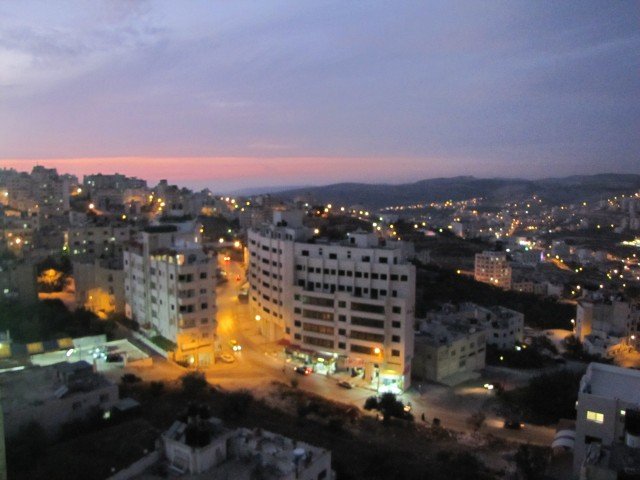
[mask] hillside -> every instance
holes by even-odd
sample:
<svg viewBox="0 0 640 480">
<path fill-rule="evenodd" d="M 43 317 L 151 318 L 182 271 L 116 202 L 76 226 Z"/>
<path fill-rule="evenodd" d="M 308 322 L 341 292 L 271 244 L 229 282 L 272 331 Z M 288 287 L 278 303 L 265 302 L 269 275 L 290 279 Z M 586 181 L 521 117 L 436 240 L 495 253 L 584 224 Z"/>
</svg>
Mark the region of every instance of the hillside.
<svg viewBox="0 0 640 480">
<path fill-rule="evenodd" d="M 588 176 L 575 176 L 560 178 L 549 178 L 538 180 L 489 178 L 484 179 L 467 176 L 447 178 L 426 179 L 413 183 L 395 185 L 384 184 L 343 183 L 324 186 L 299 188 L 283 191 L 273 195 L 279 198 L 290 199 L 305 197 L 321 203 L 334 203 L 344 205 L 361 205 L 371 208 L 448 200 L 459 200 L 480 197 L 499 202 L 508 199 L 515 200 L 528 197 L 535 194 L 552 203 L 574 202 L 587 200 L 591 201 L 619 194 L 637 192 L 640 188 L 640 175 L 630 174 L 601 174 Z"/>
</svg>

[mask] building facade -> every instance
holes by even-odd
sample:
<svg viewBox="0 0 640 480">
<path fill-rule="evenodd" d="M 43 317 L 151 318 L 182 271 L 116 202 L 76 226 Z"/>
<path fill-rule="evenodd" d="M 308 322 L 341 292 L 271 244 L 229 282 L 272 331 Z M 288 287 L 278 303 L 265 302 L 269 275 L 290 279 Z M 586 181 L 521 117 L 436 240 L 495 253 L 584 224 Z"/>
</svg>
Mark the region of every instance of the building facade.
<svg viewBox="0 0 640 480">
<path fill-rule="evenodd" d="M 294 353 L 300 354 L 320 372 L 351 369 L 385 390 L 403 390 L 409 386 L 413 348 L 415 289 L 415 267 L 409 262 L 402 242 L 390 242 L 383 246 L 374 234 L 352 232 L 344 242 L 329 243 L 313 237 L 302 225 L 302 213 L 295 211 L 275 211 L 273 223 L 264 225 L 259 229 L 251 229 L 248 234 L 250 299 L 251 312 L 259 323 L 262 334 L 271 341 L 284 340 Z"/>
<path fill-rule="evenodd" d="M 500 288 L 507 290 L 511 288 L 511 278 L 512 270 L 509 264 L 506 253 L 501 252 L 486 251 L 475 255 L 475 260 L 474 279 L 479 282 L 487 283 Z"/>
<path fill-rule="evenodd" d="M 617 479 L 619 473 L 634 473 L 640 476 L 640 371 L 596 363 L 591 363 L 581 381 L 578 395 L 576 429 L 574 453 L 574 476 L 585 479 Z M 637 478 L 631 476 L 623 478 Z"/>
<path fill-rule="evenodd" d="M 216 300 L 215 293 L 217 260 L 215 256 L 202 250 L 199 225 L 194 222 L 186 222 L 181 224 L 161 225 L 147 228 L 140 234 L 139 239 L 126 245 L 124 253 L 125 291 L 125 315 L 139 323 L 143 332 L 151 337 L 159 335 L 176 344 L 175 357 L 177 361 L 204 366 L 213 363 L 216 340 Z"/>
</svg>

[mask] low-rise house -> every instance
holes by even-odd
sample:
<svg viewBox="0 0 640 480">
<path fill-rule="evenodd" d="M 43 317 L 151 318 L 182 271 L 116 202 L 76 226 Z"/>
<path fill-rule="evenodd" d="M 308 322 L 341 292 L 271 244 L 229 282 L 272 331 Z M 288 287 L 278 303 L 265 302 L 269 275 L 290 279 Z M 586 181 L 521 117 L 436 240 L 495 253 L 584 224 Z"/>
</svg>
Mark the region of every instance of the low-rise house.
<svg viewBox="0 0 640 480">
<path fill-rule="evenodd" d="M 203 417 L 196 412 L 183 421 L 177 421 L 161 436 L 157 450 L 144 457 L 125 470 L 115 474 L 110 480 L 161 478 L 157 476 L 149 477 L 148 472 L 152 470 L 157 473 L 159 465 L 164 465 L 167 478 L 194 479 L 206 478 L 212 480 L 251 480 L 257 478 L 268 480 L 335 480 L 335 473 L 331 468 L 331 451 L 260 429 L 237 428 L 233 429 L 226 428 L 220 419 Z"/>
<path fill-rule="evenodd" d="M 524 314 L 501 306 L 483 307 L 473 303 L 464 302 L 458 305 L 445 304 L 440 311 L 427 312 L 427 320 L 440 322 L 455 323 L 472 328 L 481 329 L 487 332 L 486 343 L 502 349 L 512 348 L 516 345 L 522 343 L 524 339 Z"/>
<path fill-rule="evenodd" d="M 485 365 L 487 332 L 483 329 L 466 322 L 433 320 L 420 322 L 420 332 L 415 334 L 415 341 L 414 362 L 412 368 L 412 375 L 415 379 L 434 381 L 450 385 L 454 385 L 478 376 L 477 371 L 482 369 Z"/>
<path fill-rule="evenodd" d="M 64 362 L 44 367 L 36 367 L 0 374 L 0 396 L 6 437 L 10 438 L 31 422 L 38 422 L 49 435 L 57 434 L 61 426 L 69 422 L 86 419 L 89 415 L 109 411 L 118 400 L 118 386 L 102 375 L 94 373 L 92 366 L 83 360 L 73 363 Z"/>
</svg>

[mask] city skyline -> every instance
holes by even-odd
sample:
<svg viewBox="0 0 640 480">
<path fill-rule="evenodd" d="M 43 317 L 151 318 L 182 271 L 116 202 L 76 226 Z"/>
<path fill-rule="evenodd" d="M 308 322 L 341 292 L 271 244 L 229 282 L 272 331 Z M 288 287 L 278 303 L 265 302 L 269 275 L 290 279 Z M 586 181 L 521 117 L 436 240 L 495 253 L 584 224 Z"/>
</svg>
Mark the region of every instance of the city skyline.
<svg viewBox="0 0 640 480">
<path fill-rule="evenodd" d="M 0 166 L 28 170 L 37 163 L 71 173 L 119 172 L 155 181 L 164 177 L 185 186 L 229 191 L 257 186 L 315 185 L 349 181 L 400 183 L 416 179 L 460 175 L 536 178 L 583 173 L 638 172 L 639 87 L 636 77 L 640 36 L 636 28 L 639 12 L 630 5 L 590 2 L 577 5 L 543 4 L 479 5 L 471 3 L 420 3 L 359 5 L 337 3 L 324 6 L 282 3 L 244 8 L 242 3 L 193 4 L 182 10 L 169 3 L 108 2 L 80 8 L 71 1 L 57 8 L 23 2 L 0 6 L 0 83 L 4 91 L 0 122 Z"/>
</svg>

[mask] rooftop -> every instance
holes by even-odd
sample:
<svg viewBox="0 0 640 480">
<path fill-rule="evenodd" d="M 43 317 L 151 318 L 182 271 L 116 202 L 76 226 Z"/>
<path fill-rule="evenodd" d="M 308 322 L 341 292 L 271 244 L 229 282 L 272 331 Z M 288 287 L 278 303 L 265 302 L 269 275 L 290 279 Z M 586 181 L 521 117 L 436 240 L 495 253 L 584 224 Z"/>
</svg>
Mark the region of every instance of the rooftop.
<svg viewBox="0 0 640 480">
<path fill-rule="evenodd" d="M 581 381 L 580 391 L 586 393 L 593 395 L 611 398 L 616 398 L 623 401 L 640 405 L 640 371 L 631 369 L 597 363 L 591 363 Z"/>
<path fill-rule="evenodd" d="M 62 362 L 44 367 L 34 367 L 19 371 L 0 374 L 0 400 L 5 414 L 27 407 L 41 405 L 48 401 L 74 395 L 81 391 L 91 390 L 112 384 L 106 377 L 93 373 L 91 365 L 83 360 L 75 363 Z M 70 376 L 76 377 L 70 383 Z"/>
</svg>

